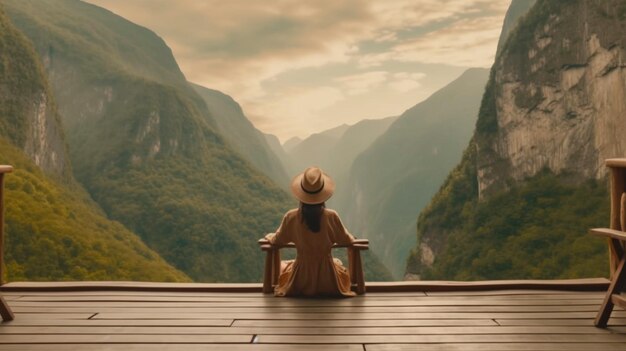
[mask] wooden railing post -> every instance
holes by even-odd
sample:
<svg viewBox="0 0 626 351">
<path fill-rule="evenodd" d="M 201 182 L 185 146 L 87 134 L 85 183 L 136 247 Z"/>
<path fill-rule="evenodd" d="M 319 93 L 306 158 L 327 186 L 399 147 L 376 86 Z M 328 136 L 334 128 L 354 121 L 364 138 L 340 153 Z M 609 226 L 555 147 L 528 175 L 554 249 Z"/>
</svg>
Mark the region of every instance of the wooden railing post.
<svg viewBox="0 0 626 351">
<path fill-rule="evenodd" d="M 3 269 L 4 263 L 4 174 L 12 172 L 13 168 L 10 166 L 0 165 L 0 286 L 3 284 L 4 268 Z M 0 316 L 3 321 L 10 321 L 14 319 L 14 315 L 12 311 L 2 296 L 0 296 Z"/>
<path fill-rule="evenodd" d="M 626 231 L 622 224 L 621 215 L 624 210 L 622 207 L 622 201 L 623 195 L 626 191 L 626 159 L 606 159 L 606 165 L 610 171 L 610 199 L 611 203 L 610 222 L 610 228 L 615 230 Z M 619 262 L 618 254 L 609 240 L 610 264 L 610 277 L 612 278 Z"/>
<path fill-rule="evenodd" d="M 4 282 L 4 228 L 4 175 L 13 171 L 13 167 L 6 165 L 0 165 L 0 287 Z"/>
</svg>

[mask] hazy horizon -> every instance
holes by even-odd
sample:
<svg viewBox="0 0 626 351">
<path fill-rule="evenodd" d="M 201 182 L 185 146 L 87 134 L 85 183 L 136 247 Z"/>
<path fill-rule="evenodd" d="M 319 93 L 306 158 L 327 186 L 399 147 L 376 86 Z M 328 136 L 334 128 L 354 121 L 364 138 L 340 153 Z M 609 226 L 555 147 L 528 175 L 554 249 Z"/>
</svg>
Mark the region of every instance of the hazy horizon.
<svg viewBox="0 0 626 351">
<path fill-rule="evenodd" d="M 153 30 L 170 46 L 183 72 L 189 81 L 226 93 L 239 102 L 248 117 L 259 130 L 278 136 L 282 143 L 295 135 L 301 138 L 343 124 L 353 124 L 364 119 L 375 119 L 398 115 L 423 100 L 471 67 L 490 67 L 493 61 L 502 24 L 510 0 L 470 0 L 378 1 L 374 0 L 326 1 L 305 4 L 287 0 L 274 1 L 270 4 L 240 1 L 222 2 L 187 0 L 172 2 L 157 0 L 84 0 L 90 3 L 103 7 L 133 22 Z"/>
</svg>

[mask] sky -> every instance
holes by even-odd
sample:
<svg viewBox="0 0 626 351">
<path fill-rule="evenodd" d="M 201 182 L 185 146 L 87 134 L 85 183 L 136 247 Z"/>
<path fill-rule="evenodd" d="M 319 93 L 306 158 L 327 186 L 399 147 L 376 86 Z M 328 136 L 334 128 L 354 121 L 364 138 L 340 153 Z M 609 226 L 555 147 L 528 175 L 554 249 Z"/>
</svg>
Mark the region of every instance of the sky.
<svg viewBox="0 0 626 351">
<path fill-rule="evenodd" d="M 252 0 L 86 0 L 150 29 L 163 38 L 172 50 L 181 69 L 189 81 L 226 93 L 240 103 L 246 115 L 259 130 L 276 135 L 283 141 L 295 136 L 302 137 L 343 124 L 352 124 L 364 119 L 399 115 L 454 79 L 469 67 L 490 67 L 493 62 L 499 35 L 510 0 Z"/>
</svg>

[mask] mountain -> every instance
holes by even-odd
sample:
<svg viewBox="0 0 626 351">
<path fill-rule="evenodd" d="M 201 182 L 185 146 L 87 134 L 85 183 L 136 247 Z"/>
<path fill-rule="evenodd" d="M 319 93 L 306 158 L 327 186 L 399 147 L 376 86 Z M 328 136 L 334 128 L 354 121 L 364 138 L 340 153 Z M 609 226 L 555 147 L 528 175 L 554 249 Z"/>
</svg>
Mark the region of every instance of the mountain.
<svg viewBox="0 0 626 351">
<path fill-rule="evenodd" d="M 236 103 L 221 93 L 200 88 L 203 97 L 185 80 L 168 46 L 152 32 L 99 7 L 73 0 L 49 0 L 27 1 L 8 0 L 4 2 L 8 14 L 33 43 L 45 67 L 63 122 L 71 161 L 76 178 L 108 215 L 139 235 L 148 246 L 195 281 L 220 282 L 259 282 L 264 261 L 256 239 L 276 229 L 285 211 L 296 206 L 296 201 L 254 166 L 254 161 L 235 149 L 244 145 L 222 135 L 234 132 L 233 125 L 242 124 L 244 138 L 258 133 L 238 110 Z M 365 254 L 366 277 L 370 280 L 389 280 L 389 275 L 377 260 Z"/>
<path fill-rule="evenodd" d="M 394 121 L 395 117 L 388 117 L 379 119 L 363 120 L 353 125 L 344 124 L 312 135 L 301 141 L 289 151 L 287 152 L 291 166 L 291 173 L 295 175 L 311 165 L 319 166 L 336 179 L 343 177 L 351 165 L 353 160 L 379 136 L 386 131 L 390 124 Z"/>
<path fill-rule="evenodd" d="M 0 65 L 0 135 L 7 138 L 25 152 L 36 165 L 46 171 L 49 175 L 53 175 L 60 179 L 67 179 L 72 174 L 59 115 L 54 101 L 49 93 L 45 76 L 29 42 L 10 22 L 3 12 L 0 12 L 0 54 L 2 58 Z"/>
<path fill-rule="evenodd" d="M 349 189 L 339 208 L 343 210 L 347 226 L 370 240 L 372 249 L 397 278 L 403 274 L 405 262 L 410 250 L 415 244 L 415 229 L 417 215 L 435 193 L 446 175 L 461 158 L 462 151 L 471 137 L 488 71 L 484 69 L 469 69 L 458 78 L 423 101 L 406 111 L 393 122 L 389 128 L 358 156 L 352 165 L 345 184 Z"/>
<path fill-rule="evenodd" d="M 289 157 L 283 145 L 281 145 L 280 141 L 277 136 L 271 134 L 263 133 L 265 140 L 271 151 L 278 159 L 282 167 L 286 172 L 290 164 Z M 284 184 L 289 184 L 291 177 L 286 175 L 287 179 L 287 183 Z"/>
<path fill-rule="evenodd" d="M 622 1 L 552 1 L 538 0 L 509 36 L 495 62 L 484 94 L 474 135 L 461 162 L 449 176 L 444 185 L 420 216 L 418 227 L 418 243 L 406 269 L 427 278 L 446 279 L 545 278 L 565 278 L 606 275 L 606 243 L 586 235 L 588 227 L 605 225 L 609 221 L 604 159 L 624 156 L 626 141 L 622 136 L 626 131 L 626 105 L 622 102 L 626 92 L 626 73 L 620 61 L 626 51 L 622 39 L 626 31 L 626 4 Z"/>
<path fill-rule="evenodd" d="M 238 152 L 255 167 L 271 179 L 277 184 L 286 187 L 288 183 L 288 178 L 281 161 L 268 144 L 265 134 L 256 129 L 244 114 L 239 104 L 231 97 L 219 91 L 203 87 L 195 84 L 191 84 L 195 91 L 202 97 L 208 108 L 210 115 L 216 123 L 218 132 L 222 135 L 233 149 Z"/>
<path fill-rule="evenodd" d="M 497 48 L 497 54 L 499 54 L 507 40 L 509 35 L 515 28 L 519 22 L 522 16 L 524 16 L 532 7 L 535 4 L 536 0 L 512 0 L 510 5 L 506 13 L 498 43 Z"/>
<path fill-rule="evenodd" d="M 31 39 L 45 66 L 65 126 L 70 156 L 76 177 L 107 214 L 141 236 L 144 241 L 170 263 L 197 281 L 260 281 L 263 258 L 255 240 L 276 228 L 285 210 L 293 206 L 293 200 L 232 148 L 219 132 L 218 124 L 205 102 L 187 82 L 166 44 L 152 32 L 99 7 L 73 0 L 16 1 L 4 1 L 7 12 L 17 26 Z"/>
<path fill-rule="evenodd" d="M 343 134 L 351 126 L 344 124 L 339 126 L 317 133 L 311 135 L 290 148 L 288 146 L 286 149 L 289 156 L 289 175 L 294 176 L 310 166 L 314 165 L 326 170 L 324 163 L 335 149 L 335 145 L 339 141 Z"/>
<path fill-rule="evenodd" d="M 298 137 L 293 137 L 285 141 L 285 142 L 282 146 L 284 149 L 284 151 L 289 152 L 302 141 L 302 139 Z"/>
<path fill-rule="evenodd" d="M 15 172 L 6 175 L 6 234 L 5 261 L 8 280 L 131 280 L 190 281 L 186 275 L 170 266 L 135 235 L 122 225 L 106 218 L 102 211 L 73 179 L 63 134 L 63 127 L 41 63 L 28 39 L 13 26 L 0 7 L 0 113 L 0 164 L 9 164 L 15 166 Z"/>
</svg>

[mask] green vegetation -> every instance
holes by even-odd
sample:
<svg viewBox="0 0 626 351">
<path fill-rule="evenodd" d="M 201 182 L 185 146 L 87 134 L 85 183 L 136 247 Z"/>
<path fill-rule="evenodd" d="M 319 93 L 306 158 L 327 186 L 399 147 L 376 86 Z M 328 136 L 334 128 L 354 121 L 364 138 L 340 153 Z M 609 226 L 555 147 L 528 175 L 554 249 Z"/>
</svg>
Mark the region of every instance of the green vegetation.
<svg viewBox="0 0 626 351">
<path fill-rule="evenodd" d="M 14 144 L 23 145 L 26 140 L 26 135 L 29 129 L 28 120 L 24 118 L 26 112 L 30 110 L 33 103 L 32 98 L 37 96 L 45 90 L 44 81 L 41 70 L 32 47 L 21 33 L 11 25 L 0 6 L 0 135 L 10 139 Z"/>
<path fill-rule="evenodd" d="M 107 219 L 103 212 L 73 180 L 69 172 L 62 177 L 56 177 L 57 173 L 45 174 L 24 151 L 26 141 L 35 137 L 31 117 L 42 100 L 46 101 L 46 119 L 49 115 L 53 120 L 47 120 L 39 133 L 49 138 L 57 138 L 58 144 L 46 144 L 50 148 L 37 155 L 41 158 L 54 153 L 52 157 L 65 158 L 65 148 L 56 106 L 50 96 L 43 70 L 37 56 L 28 40 L 12 25 L 4 13 L 0 13 L 0 164 L 10 164 L 16 168 L 14 173 L 6 175 L 6 233 L 5 262 L 7 269 L 4 279 L 13 280 L 136 280 L 189 281 L 187 276 L 169 265 L 154 252 L 145 246 L 138 237 L 120 224 Z M 69 171 L 69 164 L 62 169 Z"/>
<path fill-rule="evenodd" d="M 119 223 L 107 219 L 102 212 L 79 187 L 70 188 L 48 177 L 19 149 L 0 137 L 0 164 L 12 164 L 16 171 L 5 176 L 6 234 L 5 262 L 7 269 L 6 279 L 10 281 L 29 280 L 125 280 L 148 281 L 190 281 L 187 276 L 169 265 L 153 251 L 146 247 L 138 237 Z"/>
<path fill-rule="evenodd" d="M 588 228 L 607 225 L 609 214 L 608 194 L 605 181 L 585 180 L 578 169 L 569 169 L 570 173 L 556 174 L 545 171 L 523 181 L 516 181 L 510 177 L 509 161 L 497 155 L 493 149 L 497 145 L 498 123 L 497 99 L 502 88 L 498 85 L 501 80 L 521 82 L 521 87 L 516 90 L 514 102 L 500 101 L 499 104 L 515 103 L 517 107 L 531 110 L 544 98 L 538 86 L 552 86 L 559 84 L 561 71 L 565 67 L 579 66 L 586 63 L 587 48 L 584 36 L 575 33 L 595 33 L 603 47 L 611 47 L 621 40 L 619 28 L 624 27 L 614 15 L 608 20 L 601 10 L 617 8 L 619 1 L 554 1 L 538 0 L 509 36 L 498 55 L 483 98 L 474 136 L 461 162 L 449 176 L 444 185 L 419 217 L 417 234 L 419 243 L 431 249 L 436 257 L 433 265 L 429 266 L 421 248 L 414 249 L 407 263 L 407 271 L 419 274 L 425 279 L 451 279 L 572 278 L 605 276 L 608 272 L 606 242 L 587 235 Z M 488 188 L 483 190 L 479 199 L 477 186 L 478 166 L 490 174 Z M 563 45 L 550 44 L 539 47 L 538 40 L 547 40 L 551 43 L 568 43 Z M 575 20 L 580 13 L 585 13 L 585 21 Z M 531 67 L 538 62 L 543 62 L 540 69 Z M 573 118 L 567 115 L 545 118 Z M 533 58 L 528 57 L 532 50 Z"/>
<path fill-rule="evenodd" d="M 34 43 L 40 56 L 47 62 L 52 85 L 64 123 L 75 175 L 110 218 L 119 221 L 137 234 L 166 260 L 196 281 L 211 282 L 260 282 L 263 258 L 256 241 L 263 235 L 276 229 L 285 211 L 296 204 L 289 195 L 240 156 L 219 133 L 215 121 L 205 102 L 188 84 L 165 43 L 153 33 L 105 10 L 83 2 L 70 0 L 8 1 L 6 3 L 7 12 L 18 26 Z"/>
<path fill-rule="evenodd" d="M 247 160 L 256 168 L 281 187 L 287 189 L 290 180 L 280 160 L 270 147 L 264 134 L 255 128 L 253 124 L 245 116 L 241 107 L 233 98 L 219 91 L 207 88 L 191 83 L 192 87 L 202 98 L 206 104 L 212 118 L 215 122 L 218 131 L 225 139 L 230 146 Z"/>
<path fill-rule="evenodd" d="M 609 223 L 608 194 L 605 183 L 591 180 L 579 185 L 570 183 L 568 174 L 556 175 L 545 171 L 509 190 L 494 194 L 484 201 L 459 197 L 464 177 L 457 177 L 462 168 L 457 168 L 452 176 L 456 180 L 451 180 L 444 189 L 450 194 L 434 201 L 434 205 L 422 214 L 422 218 L 428 218 L 428 225 L 451 222 L 438 230 L 449 231 L 445 246 L 431 269 L 422 269 L 422 278 L 428 279 L 482 280 L 487 279 L 551 279 L 607 276 L 608 271 L 608 258 L 606 242 L 587 235 L 587 229 Z M 422 231 L 426 223 L 420 223 Z"/>
</svg>

